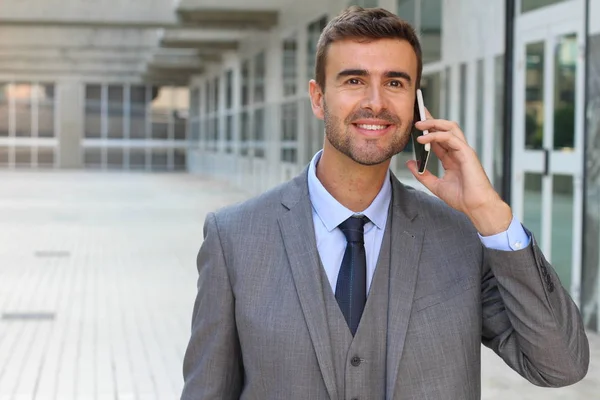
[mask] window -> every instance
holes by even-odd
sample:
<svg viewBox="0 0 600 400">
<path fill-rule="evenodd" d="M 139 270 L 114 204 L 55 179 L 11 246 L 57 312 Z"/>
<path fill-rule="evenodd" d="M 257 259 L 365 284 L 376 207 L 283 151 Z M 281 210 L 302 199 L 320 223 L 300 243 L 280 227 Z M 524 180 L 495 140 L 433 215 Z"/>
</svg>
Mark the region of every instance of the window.
<svg viewBox="0 0 600 400">
<path fill-rule="evenodd" d="M 298 121 L 298 109 L 296 100 L 291 102 L 282 104 L 281 109 L 282 118 L 281 121 L 282 125 L 281 130 L 282 134 L 281 147 L 281 161 L 293 163 L 297 163 L 297 157 Z"/>
<path fill-rule="evenodd" d="M 397 15 L 412 25 L 420 36 L 420 40 L 423 54 L 423 63 L 425 64 L 441 60 L 442 14 L 442 0 L 397 0 Z"/>
<path fill-rule="evenodd" d="M 55 119 L 55 115 L 54 84 L 39 84 L 35 93 L 35 98 L 37 101 L 38 113 L 37 136 L 43 138 L 50 138 L 55 137 L 55 131 L 54 127 Z M 39 160 L 37 164 L 40 164 Z"/>
<path fill-rule="evenodd" d="M 10 105 L 9 102 L 9 85 L 6 83 L 0 83 L 0 137 L 8 137 L 10 129 L 9 114 L 9 109 Z M 1 158 L 3 153 L 0 149 L 0 156 Z M 0 163 L 2 163 L 2 159 L 0 158 Z"/>
<path fill-rule="evenodd" d="M 257 108 L 254 112 L 254 119 L 253 123 L 254 127 L 254 138 L 253 136 L 255 152 L 254 150 L 254 156 L 260 158 L 265 158 L 265 112 L 264 108 Z"/>
<path fill-rule="evenodd" d="M 108 85 L 108 102 L 107 106 L 108 128 L 108 137 L 110 138 L 123 139 L 124 135 L 123 129 L 124 109 L 123 105 L 124 95 L 124 90 L 123 85 Z"/>
<path fill-rule="evenodd" d="M 101 85 L 86 85 L 85 96 L 85 138 L 100 138 L 102 135 L 102 89 Z"/>
<path fill-rule="evenodd" d="M 146 106 L 147 102 L 146 97 L 146 86 L 130 86 L 129 111 L 130 112 L 129 119 L 129 135 L 131 139 L 142 139 L 146 138 Z"/>
<path fill-rule="evenodd" d="M 378 0 L 351 0 L 348 5 L 356 5 L 365 8 L 373 8 L 378 7 Z"/>
<path fill-rule="evenodd" d="M 494 187 L 499 194 L 503 195 L 502 189 L 503 185 L 504 151 L 503 141 L 504 133 L 504 92 L 505 88 L 504 81 L 504 55 L 500 55 L 495 58 L 494 67 L 494 129 L 492 181 Z"/>
<path fill-rule="evenodd" d="M 476 90 L 476 125 L 475 132 L 476 138 L 475 149 L 479 158 L 483 163 L 483 151 L 484 129 L 484 91 L 485 87 L 484 76 L 484 60 L 480 59 L 477 63 Z"/>
<path fill-rule="evenodd" d="M 154 86 L 152 88 L 151 115 L 151 135 L 152 139 L 165 140 L 169 138 L 169 117 L 172 101 L 172 92 L 166 88 Z"/>
<path fill-rule="evenodd" d="M 297 41 L 295 37 L 286 39 L 283 43 L 283 96 L 290 96 L 296 94 L 297 88 Z"/>
<path fill-rule="evenodd" d="M 459 120 L 458 122 L 461 129 L 465 129 L 467 109 L 467 63 L 460 64 L 460 71 L 459 92 L 460 96 L 459 105 Z"/>
<path fill-rule="evenodd" d="M 190 105 L 190 92 L 188 88 L 182 87 L 173 88 L 173 106 L 172 113 L 174 136 L 174 140 L 186 140 L 186 129 L 188 120 Z"/>
<path fill-rule="evenodd" d="M 562 2 L 563 0 L 521 0 L 521 12 L 523 13 L 534 10 L 544 7 Z"/>
<path fill-rule="evenodd" d="M 265 53 L 261 51 L 255 58 L 254 81 L 254 103 L 263 103 L 265 100 Z"/>
<path fill-rule="evenodd" d="M 250 64 L 248 59 L 242 63 L 241 70 L 241 102 L 242 106 L 247 106 L 250 102 L 250 95 L 249 91 L 250 81 Z"/>
<path fill-rule="evenodd" d="M 315 78 L 315 70 L 316 56 L 317 44 L 321 33 L 327 24 L 327 17 L 323 16 L 318 20 L 309 24 L 308 28 L 307 49 L 307 72 L 309 80 Z"/>
<path fill-rule="evenodd" d="M 10 96 L 13 98 L 15 110 L 14 114 L 15 136 L 18 137 L 32 137 L 32 101 L 31 101 L 33 86 L 27 83 L 18 83 L 13 85 L 10 91 Z"/>
<path fill-rule="evenodd" d="M 233 72 L 234 71 L 230 70 L 226 72 L 226 83 L 225 106 L 227 110 L 231 109 L 233 106 Z"/>
</svg>

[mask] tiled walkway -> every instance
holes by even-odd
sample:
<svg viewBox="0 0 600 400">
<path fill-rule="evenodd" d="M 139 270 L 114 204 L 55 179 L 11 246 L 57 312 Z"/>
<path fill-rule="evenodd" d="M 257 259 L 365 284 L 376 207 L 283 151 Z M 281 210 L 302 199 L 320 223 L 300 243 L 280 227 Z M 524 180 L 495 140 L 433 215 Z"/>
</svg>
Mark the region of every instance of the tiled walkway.
<svg viewBox="0 0 600 400">
<path fill-rule="evenodd" d="M 245 195 L 217 182 L 190 175 L 97 173 L 79 172 L 0 172 L 0 350 L 0 400 L 158 400 L 178 398 L 182 385 L 181 363 L 188 337 L 196 281 L 195 258 L 202 239 L 202 225 L 206 213 L 223 205 L 243 199 Z M 554 390 L 535 388 L 509 369 L 494 355 L 484 351 L 483 399 L 600 399 L 600 338 L 592 335 L 593 361 L 588 377 L 582 382 L 569 388 Z"/>
</svg>

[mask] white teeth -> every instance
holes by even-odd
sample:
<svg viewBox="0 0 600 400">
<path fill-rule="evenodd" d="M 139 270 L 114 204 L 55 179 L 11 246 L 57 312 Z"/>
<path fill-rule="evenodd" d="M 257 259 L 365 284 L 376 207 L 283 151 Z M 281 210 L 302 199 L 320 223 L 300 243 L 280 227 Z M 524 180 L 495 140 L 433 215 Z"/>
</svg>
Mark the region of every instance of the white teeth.
<svg viewBox="0 0 600 400">
<path fill-rule="evenodd" d="M 357 126 L 362 129 L 371 130 L 382 130 L 387 128 L 387 126 L 383 125 L 372 125 L 358 124 Z"/>
</svg>

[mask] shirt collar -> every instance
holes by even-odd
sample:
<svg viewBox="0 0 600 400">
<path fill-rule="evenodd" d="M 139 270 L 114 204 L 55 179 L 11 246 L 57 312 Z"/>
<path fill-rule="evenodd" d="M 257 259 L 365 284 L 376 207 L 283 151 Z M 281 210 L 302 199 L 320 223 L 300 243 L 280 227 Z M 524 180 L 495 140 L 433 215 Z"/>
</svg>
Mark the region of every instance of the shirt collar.
<svg viewBox="0 0 600 400">
<path fill-rule="evenodd" d="M 311 161 L 308 172 L 308 182 L 309 196 L 314 210 L 321 220 L 328 231 L 330 232 L 340 224 L 355 213 L 342 205 L 327 191 L 319 180 L 316 175 L 316 166 L 321 157 L 323 149 L 315 154 Z M 391 200 L 391 187 L 390 172 L 388 168 L 384 182 L 380 191 L 368 208 L 359 214 L 365 215 L 376 226 L 380 229 L 384 228 L 386 223 L 388 210 Z"/>
</svg>

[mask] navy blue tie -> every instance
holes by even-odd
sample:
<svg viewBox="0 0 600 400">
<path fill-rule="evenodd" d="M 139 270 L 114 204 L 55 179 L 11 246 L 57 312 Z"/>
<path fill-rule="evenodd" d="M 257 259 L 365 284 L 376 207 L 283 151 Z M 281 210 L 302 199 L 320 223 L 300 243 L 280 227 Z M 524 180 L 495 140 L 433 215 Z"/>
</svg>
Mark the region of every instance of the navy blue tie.
<svg viewBox="0 0 600 400">
<path fill-rule="evenodd" d="M 354 336 L 359 324 L 364 308 L 366 301 L 366 256 L 364 244 L 364 225 L 370 220 L 366 217 L 356 217 L 352 216 L 338 226 L 346 236 L 347 244 L 343 258 L 337 281 L 335 296 L 352 334 Z"/>
</svg>

